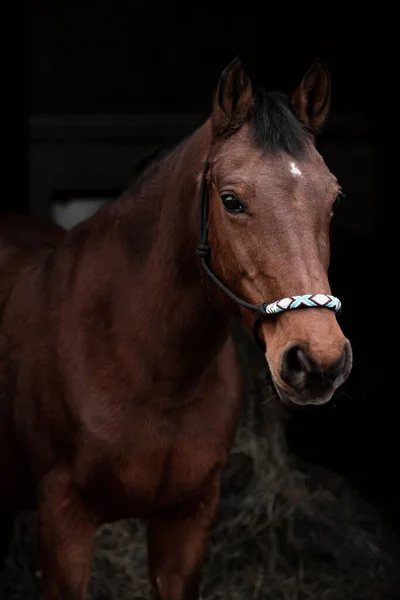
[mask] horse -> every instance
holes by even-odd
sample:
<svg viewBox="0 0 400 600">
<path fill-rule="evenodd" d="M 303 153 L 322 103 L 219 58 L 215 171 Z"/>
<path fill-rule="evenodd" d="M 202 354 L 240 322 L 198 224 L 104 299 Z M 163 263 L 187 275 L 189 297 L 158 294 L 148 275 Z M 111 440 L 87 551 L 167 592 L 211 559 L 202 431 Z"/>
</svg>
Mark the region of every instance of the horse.
<svg viewBox="0 0 400 600">
<path fill-rule="evenodd" d="M 253 85 L 239 57 L 235 59 L 220 74 L 208 120 L 161 159 L 155 159 L 120 197 L 68 231 L 56 235 L 56 243 L 44 243 L 18 256 L 11 280 L 1 288 L 0 392 L 1 551 L 4 559 L 16 514 L 29 507 L 38 511 L 38 537 L 42 568 L 42 593 L 44 600 L 84 600 L 87 596 L 95 531 L 104 523 L 129 518 L 143 519 L 147 524 L 148 566 L 153 598 L 160 600 L 198 600 L 201 589 L 201 576 L 211 530 L 218 513 L 221 474 L 233 443 L 242 401 L 242 378 L 231 335 L 231 319 L 238 318 L 262 347 L 279 397 L 288 406 L 323 405 L 346 379 L 352 368 L 352 349 L 338 322 L 340 300 L 331 294 L 328 277 L 331 217 L 342 189 L 315 146 L 317 137 L 329 111 L 331 90 L 328 67 L 318 59 L 288 96 Z M 8 267 L 0 257 L 2 279 Z"/>
</svg>

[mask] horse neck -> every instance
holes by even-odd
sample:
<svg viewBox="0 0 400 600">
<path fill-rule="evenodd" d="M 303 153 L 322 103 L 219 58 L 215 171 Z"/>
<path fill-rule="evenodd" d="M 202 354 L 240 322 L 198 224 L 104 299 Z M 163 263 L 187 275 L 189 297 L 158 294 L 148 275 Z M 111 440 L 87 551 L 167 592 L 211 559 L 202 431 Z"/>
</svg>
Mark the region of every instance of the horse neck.
<svg viewBox="0 0 400 600">
<path fill-rule="evenodd" d="M 130 262 L 133 274 L 131 304 L 141 315 L 141 319 L 146 325 L 143 330 L 150 339 L 157 340 L 157 345 L 165 351 L 174 351 L 182 359 L 198 361 L 197 354 L 201 354 L 205 361 L 218 348 L 228 333 L 229 317 L 216 308 L 209 298 L 196 254 L 198 239 L 199 191 L 202 172 L 211 142 L 210 124 L 206 123 L 157 167 L 153 176 L 143 183 L 136 197 L 129 199 L 129 193 L 118 209 L 126 211 L 125 223 L 132 235 L 136 237 L 140 246 L 141 236 L 146 236 L 146 226 L 152 231 L 151 242 L 146 249 L 142 249 L 142 256 L 130 255 Z M 141 213 L 149 203 L 152 207 L 151 223 L 141 223 Z"/>
</svg>

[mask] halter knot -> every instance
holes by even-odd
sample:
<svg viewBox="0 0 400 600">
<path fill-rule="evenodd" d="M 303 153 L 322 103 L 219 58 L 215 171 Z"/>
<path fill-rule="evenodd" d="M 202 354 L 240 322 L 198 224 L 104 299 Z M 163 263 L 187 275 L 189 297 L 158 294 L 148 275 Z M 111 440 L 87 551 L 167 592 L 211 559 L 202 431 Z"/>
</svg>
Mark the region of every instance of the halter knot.
<svg viewBox="0 0 400 600">
<path fill-rule="evenodd" d="M 202 257 L 206 257 L 210 252 L 210 246 L 206 244 L 202 244 L 202 243 L 197 246 L 196 251 L 197 256 Z"/>
</svg>

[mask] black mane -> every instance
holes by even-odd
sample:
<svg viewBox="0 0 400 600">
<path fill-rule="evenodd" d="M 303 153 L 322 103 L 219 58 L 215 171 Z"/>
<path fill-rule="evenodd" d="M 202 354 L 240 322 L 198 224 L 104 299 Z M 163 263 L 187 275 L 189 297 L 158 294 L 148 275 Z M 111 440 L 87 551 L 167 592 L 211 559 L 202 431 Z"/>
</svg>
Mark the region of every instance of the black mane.
<svg viewBox="0 0 400 600">
<path fill-rule="evenodd" d="M 280 151 L 284 151 L 291 155 L 296 156 L 303 154 L 308 144 L 308 138 L 305 130 L 290 108 L 288 99 L 285 95 L 278 92 L 267 92 L 261 88 L 255 95 L 253 99 L 253 107 L 249 116 L 249 121 L 250 131 L 257 146 L 263 150 L 274 152 Z"/>
<path fill-rule="evenodd" d="M 158 146 L 156 149 L 142 156 L 135 166 L 132 183 L 131 183 L 126 191 L 127 194 L 131 195 L 137 193 L 141 188 L 145 181 L 147 181 L 155 173 L 162 163 L 164 158 L 166 158 L 172 151 L 174 147 L 168 146 Z"/>
</svg>

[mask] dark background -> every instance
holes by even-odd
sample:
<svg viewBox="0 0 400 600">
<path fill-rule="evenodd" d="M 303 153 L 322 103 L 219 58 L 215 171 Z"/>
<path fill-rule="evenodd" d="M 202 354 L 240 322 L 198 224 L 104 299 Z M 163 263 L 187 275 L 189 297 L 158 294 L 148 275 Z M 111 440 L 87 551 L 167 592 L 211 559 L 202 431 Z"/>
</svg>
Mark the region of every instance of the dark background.
<svg viewBox="0 0 400 600">
<path fill-rule="evenodd" d="M 239 53 L 253 79 L 271 88 L 290 92 L 319 55 L 325 59 L 332 73 L 333 99 L 330 120 L 320 141 L 320 149 L 348 196 L 340 206 L 333 226 L 332 289 L 343 301 L 342 326 L 355 347 L 355 366 L 347 386 L 328 407 L 287 416 L 288 438 L 293 450 L 310 461 L 320 463 L 347 476 L 354 486 L 379 506 L 385 516 L 399 526 L 397 481 L 399 428 L 397 418 L 398 391 L 388 363 L 396 348 L 395 287 L 387 273 L 395 252 L 388 250 L 388 222 L 395 219 L 395 197 L 391 191 L 397 162 L 388 144 L 396 125 L 392 103 L 396 103 L 396 71 L 388 66 L 393 56 L 391 49 L 390 11 L 364 5 L 353 14 L 334 3 L 303 3 L 301 7 L 287 3 L 279 10 L 275 3 L 260 2 L 236 5 L 212 3 L 89 2 L 33 0 L 26 8 L 26 32 L 18 31 L 25 43 L 14 44 L 23 53 L 17 77 L 22 89 L 6 85 L 8 101 L 19 104 L 11 136 L 16 150 L 8 154 L 13 166 L 4 173 L 12 192 L 3 194 L 2 209 L 49 216 L 53 198 L 86 195 L 114 196 L 128 184 L 140 156 L 157 146 L 173 144 L 200 124 L 210 111 L 211 97 L 222 68 Z"/>
</svg>

